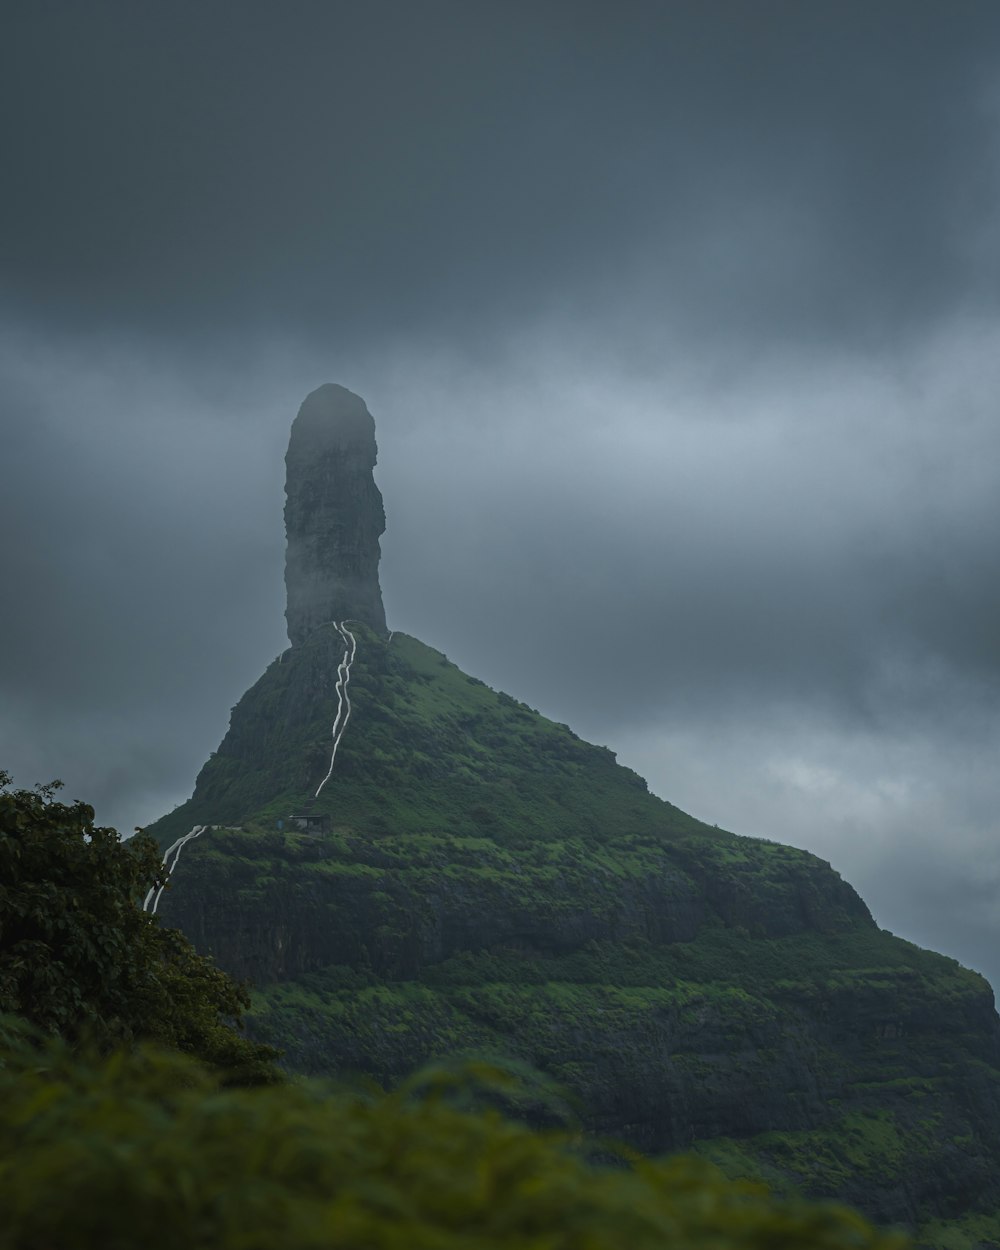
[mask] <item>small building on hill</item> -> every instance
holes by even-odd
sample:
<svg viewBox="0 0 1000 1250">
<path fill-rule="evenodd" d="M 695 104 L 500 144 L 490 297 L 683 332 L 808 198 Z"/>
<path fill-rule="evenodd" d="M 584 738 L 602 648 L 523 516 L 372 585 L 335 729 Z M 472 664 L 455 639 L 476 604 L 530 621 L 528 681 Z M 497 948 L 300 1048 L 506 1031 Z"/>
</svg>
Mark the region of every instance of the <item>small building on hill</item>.
<svg viewBox="0 0 1000 1250">
<path fill-rule="evenodd" d="M 330 825 L 330 816 L 325 814 L 297 814 L 289 817 L 290 827 L 306 833 L 317 835 L 329 831 Z"/>
</svg>

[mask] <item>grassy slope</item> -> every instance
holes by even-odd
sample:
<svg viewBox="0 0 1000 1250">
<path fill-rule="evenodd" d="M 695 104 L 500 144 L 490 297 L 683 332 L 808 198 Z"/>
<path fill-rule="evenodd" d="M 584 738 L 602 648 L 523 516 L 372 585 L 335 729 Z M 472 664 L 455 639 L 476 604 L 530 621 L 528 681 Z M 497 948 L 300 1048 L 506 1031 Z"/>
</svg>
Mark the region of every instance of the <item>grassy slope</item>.
<svg viewBox="0 0 1000 1250">
<path fill-rule="evenodd" d="M 337 758 L 335 774 L 317 801 L 311 798 L 329 765 L 331 727 L 336 715 L 335 671 L 343 646 L 331 627 L 274 663 L 234 710 L 230 732 L 199 777 L 194 798 L 149 828 L 164 844 L 199 822 L 246 823 L 269 828 L 296 809 L 329 815 L 340 833 L 362 832 L 365 837 L 446 831 L 524 846 L 563 830 L 578 835 L 711 832 L 709 827 L 648 793 L 642 777 L 616 764 L 613 752 L 584 742 L 571 731 L 462 672 L 442 654 L 399 632 L 388 645 L 362 626 L 355 628 L 360 644 L 349 687 L 353 712 Z"/>
</svg>

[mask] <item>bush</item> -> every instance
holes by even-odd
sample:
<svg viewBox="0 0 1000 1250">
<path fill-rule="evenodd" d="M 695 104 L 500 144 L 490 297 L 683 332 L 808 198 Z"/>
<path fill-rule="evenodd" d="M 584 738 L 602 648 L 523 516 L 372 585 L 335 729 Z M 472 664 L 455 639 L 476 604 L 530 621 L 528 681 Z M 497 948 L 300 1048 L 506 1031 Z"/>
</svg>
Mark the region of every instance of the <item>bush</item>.
<svg viewBox="0 0 1000 1250">
<path fill-rule="evenodd" d="M 120 1248 L 207 1250 L 541 1250 L 708 1250 L 900 1250 L 905 1240 L 876 1232 L 862 1217 L 840 1208 L 772 1199 L 763 1188 L 725 1181 L 709 1164 L 681 1158 L 658 1164 L 637 1160 L 619 1169 L 591 1164 L 565 1136 L 536 1134 L 493 1111 L 464 1111 L 449 1101 L 447 1083 L 433 1080 L 386 1095 L 303 1085 L 227 1091 L 193 1061 L 144 1049 L 102 1058 L 81 1057 L 57 1040 L 37 1045 L 20 1025 L 0 1024 L 0 1250 L 116 1250 Z"/>
</svg>

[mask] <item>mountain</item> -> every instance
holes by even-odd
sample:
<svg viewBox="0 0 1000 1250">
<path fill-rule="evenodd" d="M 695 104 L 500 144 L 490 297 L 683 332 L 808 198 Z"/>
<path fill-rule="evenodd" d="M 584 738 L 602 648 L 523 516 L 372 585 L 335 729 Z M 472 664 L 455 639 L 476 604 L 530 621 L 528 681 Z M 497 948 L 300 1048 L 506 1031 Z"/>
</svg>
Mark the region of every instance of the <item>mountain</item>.
<svg viewBox="0 0 1000 1250">
<path fill-rule="evenodd" d="M 860 897 L 824 862 L 801 850 L 708 827 L 655 795 L 612 755 L 461 671 L 437 650 L 385 626 L 376 580 L 382 499 L 370 493 L 375 438 L 350 392 L 330 387 L 310 395 L 291 437 L 309 434 L 308 455 L 288 455 L 289 629 L 293 642 L 234 708 L 228 733 L 202 770 L 190 800 L 152 827 L 175 871 L 157 910 L 228 971 L 254 982 L 253 1035 L 285 1048 L 287 1066 L 306 1074 L 360 1072 L 390 1083 L 432 1058 L 469 1053 L 504 1056 L 539 1070 L 570 1092 L 585 1128 L 655 1153 L 696 1148 L 728 1171 L 847 1200 L 881 1221 L 920 1227 L 928 1246 L 1000 1245 L 1000 1025 L 987 982 L 952 961 L 880 931 Z"/>
</svg>

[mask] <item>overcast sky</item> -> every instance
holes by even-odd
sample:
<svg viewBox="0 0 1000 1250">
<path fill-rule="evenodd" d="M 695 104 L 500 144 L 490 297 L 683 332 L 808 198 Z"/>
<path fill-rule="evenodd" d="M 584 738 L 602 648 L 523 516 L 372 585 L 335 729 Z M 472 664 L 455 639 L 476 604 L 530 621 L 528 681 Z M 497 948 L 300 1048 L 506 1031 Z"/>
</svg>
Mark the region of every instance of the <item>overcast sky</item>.
<svg viewBox="0 0 1000 1250">
<path fill-rule="evenodd" d="M 386 511 L 382 583 L 390 624 L 441 648 L 466 669 L 615 750 L 663 796 L 711 823 L 816 850 L 859 888 L 882 925 L 1000 978 L 1000 413 L 1000 6 L 993 0 L 772 0 L 443 2 L 7 0 L 0 64 L 4 191 L 0 199 L 0 507 L 4 603 L 0 618 L 0 762 L 25 786 L 57 776 L 124 831 L 182 802 L 241 694 L 283 646 L 283 460 L 290 424 L 305 393 L 330 380 L 363 394 L 376 419 Z"/>
</svg>

